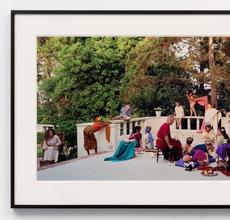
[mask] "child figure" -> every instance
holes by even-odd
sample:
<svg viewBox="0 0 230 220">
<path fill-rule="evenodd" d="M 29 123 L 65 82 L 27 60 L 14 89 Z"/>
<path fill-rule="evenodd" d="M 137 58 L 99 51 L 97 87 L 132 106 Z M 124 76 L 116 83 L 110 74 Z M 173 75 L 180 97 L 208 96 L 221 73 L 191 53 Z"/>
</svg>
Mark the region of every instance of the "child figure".
<svg viewBox="0 0 230 220">
<path fill-rule="evenodd" d="M 192 147 L 193 139 L 192 137 L 188 137 L 186 140 L 186 144 L 184 148 L 183 154 L 184 166 L 186 169 L 184 170 L 190 171 L 192 170 L 194 166 L 192 154 L 194 148 Z"/>
<path fill-rule="evenodd" d="M 185 144 L 183 155 L 190 155 L 193 149 L 193 147 L 191 146 L 193 142 L 193 138 L 192 137 L 188 137 L 186 140 L 186 146 Z"/>
<path fill-rule="evenodd" d="M 154 147 L 154 137 L 152 133 L 151 134 L 151 129 L 153 129 L 149 126 L 146 126 L 145 131 L 145 144 L 147 149 L 153 149 Z"/>
<path fill-rule="evenodd" d="M 179 130 L 181 127 L 181 122 L 183 117 L 185 116 L 183 107 L 181 106 L 179 102 L 176 102 L 175 105 L 176 105 L 175 107 L 175 111 L 174 115 L 175 115 L 176 126 Z"/>
</svg>

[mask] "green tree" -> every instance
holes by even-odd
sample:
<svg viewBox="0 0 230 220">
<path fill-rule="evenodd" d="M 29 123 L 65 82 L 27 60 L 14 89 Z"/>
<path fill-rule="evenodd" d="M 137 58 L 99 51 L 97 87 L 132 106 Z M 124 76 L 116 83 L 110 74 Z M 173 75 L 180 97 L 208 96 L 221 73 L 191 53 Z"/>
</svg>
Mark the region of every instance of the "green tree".
<svg viewBox="0 0 230 220">
<path fill-rule="evenodd" d="M 75 135 L 76 123 L 91 121 L 93 114 L 98 113 L 105 117 L 117 114 L 122 102 L 120 94 L 120 82 L 125 73 L 125 65 L 126 57 L 129 52 L 141 38 L 113 37 L 90 37 L 88 38 L 75 38 L 67 40 L 64 38 L 49 38 L 39 45 L 38 51 L 43 54 L 42 56 L 49 60 L 55 60 L 55 65 L 50 65 L 43 61 L 42 67 L 40 68 L 41 72 L 40 75 L 48 69 L 50 74 L 39 81 L 39 96 L 41 100 L 39 104 L 38 119 L 40 123 L 44 123 L 51 122 L 55 124 L 57 128 L 66 132 L 67 138 L 72 145 L 75 144 L 76 139 Z M 50 48 L 56 48 L 51 50 Z"/>
</svg>

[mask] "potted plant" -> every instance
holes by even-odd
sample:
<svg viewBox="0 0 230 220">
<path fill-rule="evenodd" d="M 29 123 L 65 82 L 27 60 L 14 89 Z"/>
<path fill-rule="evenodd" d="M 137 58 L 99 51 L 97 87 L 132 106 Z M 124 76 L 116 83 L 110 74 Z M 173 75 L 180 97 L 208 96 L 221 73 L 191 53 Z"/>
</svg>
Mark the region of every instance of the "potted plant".
<svg viewBox="0 0 230 220">
<path fill-rule="evenodd" d="M 160 117 L 161 115 L 161 111 L 163 110 L 159 107 L 155 108 L 154 109 L 154 110 L 156 114 L 157 117 Z"/>
</svg>

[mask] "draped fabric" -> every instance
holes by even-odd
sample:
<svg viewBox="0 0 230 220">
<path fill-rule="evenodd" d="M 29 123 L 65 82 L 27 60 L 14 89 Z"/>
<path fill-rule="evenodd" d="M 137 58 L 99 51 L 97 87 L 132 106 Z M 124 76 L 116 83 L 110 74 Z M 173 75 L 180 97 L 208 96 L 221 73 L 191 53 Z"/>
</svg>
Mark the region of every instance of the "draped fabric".
<svg viewBox="0 0 230 220">
<path fill-rule="evenodd" d="M 135 132 L 137 133 L 133 133 L 129 136 L 129 140 L 136 140 L 138 143 L 139 144 L 135 147 L 137 148 L 141 147 L 141 143 L 142 135 L 140 132 Z"/>
<path fill-rule="evenodd" d="M 222 117 L 220 112 L 217 109 L 213 108 L 208 108 L 207 110 L 206 108 L 204 119 L 202 123 L 201 130 L 202 131 L 204 130 L 205 126 L 206 123 L 210 123 L 213 128 L 213 129 L 216 135 L 218 127 L 218 124 L 221 118 Z"/>
<path fill-rule="evenodd" d="M 127 142 L 123 140 L 121 140 L 113 156 L 105 158 L 104 160 L 106 161 L 110 161 L 115 162 L 127 160 L 134 158 L 135 154 L 135 147 L 137 147 L 138 143 L 136 140 L 131 141 Z"/>
<path fill-rule="evenodd" d="M 104 127 L 105 127 L 105 133 L 106 140 L 110 143 L 111 128 L 109 124 L 108 124 L 105 126 L 105 122 L 94 122 L 91 127 L 90 125 L 85 128 L 83 132 L 84 136 L 84 146 L 86 150 L 98 149 L 97 148 L 97 141 L 94 133 L 98 131 Z"/>
<path fill-rule="evenodd" d="M 108 124 L 105 128 L 105 132 L 106 140 L 110 143 L 111 129 L 110 125 Z"/>
<path fill-rule="evenodd" d="M 164 123 L 160 128 L 157 133 L 157 137 L 156 146 L 161 149 L 166 148 L 164 147 L 168 147 L 168 146 L 165 140 L 165 136 L 167 136 L 168 134 L 169 138 L 171 137 L 170 132 L 170 126 L 166 123 Z"/>
<path fill-rule="evenodd" d="M 164 155 L 165 155 L 167 159 L 167 156 L 170 154 L 171 159 L 175 161 L 181 159 L 183 155 L 182 154 L 182 146 L 180 141 L 175 139 L 171 138 L 170 127 L 170 125 L 166 123 L 164 123 L 160 128 L 158 131 L 157 136 L 156 147 L 162 150 Z M 168 134 L 170 145 L 174 146 L 172 147 L 174 148 L 170 149 L 165 140 L 165 136 L 167 136 Z"/>
<path fill-rule="evenodd" d="M 196 103 L 204 107 L 205 109 L 205 111 L 208 107 L 208 96 L 201 96 L 203 97 L 196 98 Z"/>
<path fill-rule="evenodd" d="M 230 144 L 228 143 L 224 143 L 226 144 L 222 144 L 218 145 L 216 152 L 217 155 L 223 160 L 225 159 L 228 154 L 229 157 L 230 151 Z"/>
<path fill-rule="evenodd" d="M 109 124 L 105 122 L 95 122 L 92 124 L 93 130 L 94 128 L 94 132 L 96 132 L 100 130 L 104 127 L 105 127 L 105 135 L 106 139 L 110 144 L 110 140 L 111 128 Z"/>
<path fill-rule="evenodd" d="M 84 136 L 84 144 L 85 150 L 88 150 L 97 149 L 97 141 L 94 133 L 95 131 L 93 127 L 92 126 L 89 126 L 85 127 L 85 128 L 83 132 Z"/>
</svg>

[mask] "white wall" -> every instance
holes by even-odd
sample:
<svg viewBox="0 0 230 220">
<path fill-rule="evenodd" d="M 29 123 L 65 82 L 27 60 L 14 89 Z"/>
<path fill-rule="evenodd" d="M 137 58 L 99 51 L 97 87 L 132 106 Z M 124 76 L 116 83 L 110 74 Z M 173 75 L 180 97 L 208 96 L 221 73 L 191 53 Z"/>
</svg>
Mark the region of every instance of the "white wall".
<svg viewBox="0 0 230 220">
<path fill-rule="evenodd" d="M 125 219 L 151 219 L 155 216 L 155 219 L 192 219 L 196 218 L 211 219 L 229 219 L 230 211 L 211 211 L 208 213 L 204 211 L 172 210 L 124 210 L 120 211 L 114 210 L 110 211 L 94 210 L 25 210 L 13 210 L 9 208 L 10 199 L 9 176 L 10 163 L 9 159 L 10 139 L 9 133 L 10 111 L 9 105 L 10 91 L 10 59 L 10 9 L 35 9 L 39 10 L 46 9 L 54 10 L 56 9 L 63 10 L 74 9 L 78 10 L 85 9 L 99 9 L 103 10 L 110 9 L 167 9 L 221 9 L 223 10 L 230 9 L 230 0 L 202 0 L 192 0 L 188 1 L 182 0 L 143 0 L 139 1 L 131 0 L 50 0 L 1 0 L 0 3 L 0 132 L 1 141 L 0 148 L 0 219 L 4 220 L 13 219 L 56 219 L 116 219 L 120 218 Z"/>
</svg>

